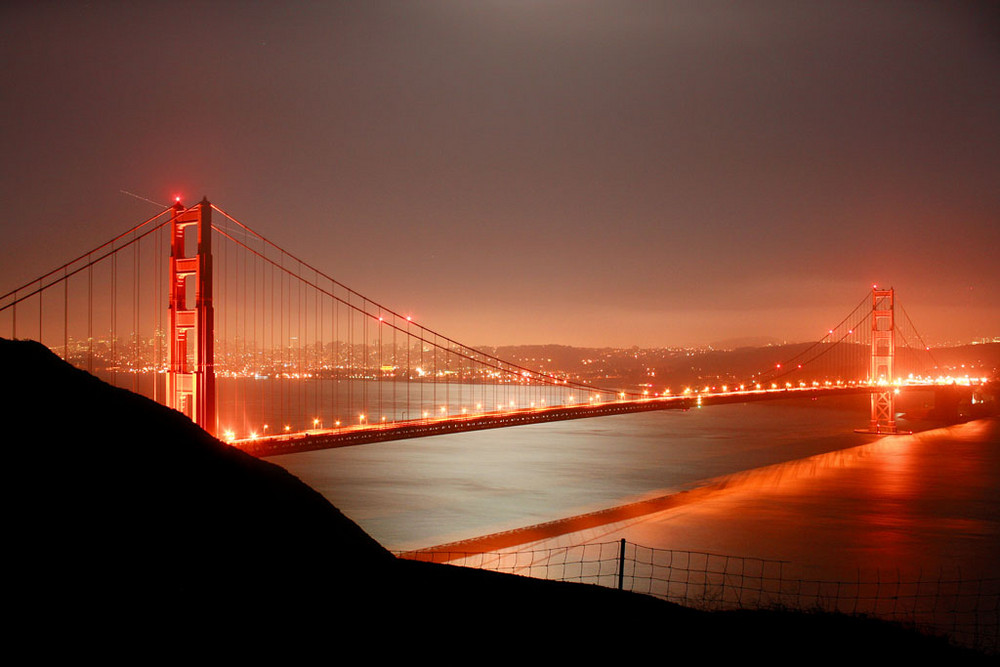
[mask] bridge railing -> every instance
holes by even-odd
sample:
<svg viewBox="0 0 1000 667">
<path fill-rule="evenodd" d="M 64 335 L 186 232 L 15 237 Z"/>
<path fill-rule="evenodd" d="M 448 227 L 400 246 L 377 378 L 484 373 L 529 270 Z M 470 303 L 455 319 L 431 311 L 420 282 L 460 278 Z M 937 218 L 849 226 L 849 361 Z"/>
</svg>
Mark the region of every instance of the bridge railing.
<svg viewBox="0 0 1000 667">
<path fill-rule="evenodd" d="M 1000 578 L 966 578 L 920 572 L 912 576 L 878 570 L 849 580 L 824 580 L 795 577 L 790 562 L 701 552 L 655 549 L 621 541 L 544 549 L 482 553 L 429 552 L 402 552 L 401 557 L 496 571 L 553 580 L 593 584 L 647 594 L 690 607 L 707 610 L 772 609 L 837 612 L 854 615 L 866 615 L 915 627 L 928 633 L 945 635 L 954 643 L 991 654 L 1000 652 Z"/>
</svg>

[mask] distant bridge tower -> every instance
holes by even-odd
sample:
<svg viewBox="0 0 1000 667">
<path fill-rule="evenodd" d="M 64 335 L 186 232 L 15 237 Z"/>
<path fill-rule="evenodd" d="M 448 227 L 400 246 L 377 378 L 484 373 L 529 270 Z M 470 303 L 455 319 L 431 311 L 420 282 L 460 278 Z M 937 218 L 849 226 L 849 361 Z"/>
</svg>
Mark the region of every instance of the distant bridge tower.
<svg viewBox="0 0 1000 667">
<path fill-rule="evenodd" d="M 169 363 L 166 394 L 168 406 L 185 414 L 205 430 L 214 435 L 217 430 L 214 358 L 214 316 L 212 290 L 211 205 L 204 197 L 199 204 L 187 210 L 180 202 L 174 204 L 171 225 L 171 252 L 169 266 Z M 186 255 L 187 234 L 189 230 L 197 233 L 196 253 L 190 257 Z"/>
<path fill-rule="evenodd" d="M 895 410 L 894 371 L 894 353 L 895 349 L 894 328 L 894 289 L 881 290 L 873 285 L 872 298 L 872 319 L 871 358 L 869 381 L 877 388 L 871 395 L 871 417 L 869 428 L 864 432 L 882 434 L 896 434 Z"/>
</svg>

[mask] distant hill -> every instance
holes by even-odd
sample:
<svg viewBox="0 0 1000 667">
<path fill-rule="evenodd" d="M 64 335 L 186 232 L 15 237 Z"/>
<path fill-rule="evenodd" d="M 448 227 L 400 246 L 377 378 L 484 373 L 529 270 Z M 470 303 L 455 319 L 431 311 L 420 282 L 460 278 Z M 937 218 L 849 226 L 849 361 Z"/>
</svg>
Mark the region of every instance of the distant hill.
<svg viewBox="0 0 1000 667">
<path fill-rule="evenodd" d="M 732 350 L 741 348 L 762 347 L 771 347 L 783 344 L 781 340 L 771 337 L 761 336 L 751 337 L 732 338 L 715 341 L 709 344 L 709 347 L 718 350 Z"/>
<path fill-rule="evenodd" d="M 790 660 L 806 655 L 930 658 L 943 661 L 975 657 L 936 640 L 881 623 L 834 616 L 778 612 L 707 614 L 644 596 L 591 586 L 566 584 L 396 559 L 317 493 L 278 466 L 255 459 L 210 437 L 180 414 L 70 367 L 36 342 L 0 340 L 0 422 L 3 426 L 5 493 L 5 608 L 15 613 L 7 622 L 8 651 L 23 643 L 36 655 L 112 655 L 140 643 L 140 662 L 176 650 L 188 660 L 211 648 L 213 654 L 261 656 L 263 646 L 287 658 L 308 648 L 308 657 L 352 661 L 390 655 L 440 655 L 574 658 L 639 654 L 744 657 L 758 655 Z"/>
</svg>

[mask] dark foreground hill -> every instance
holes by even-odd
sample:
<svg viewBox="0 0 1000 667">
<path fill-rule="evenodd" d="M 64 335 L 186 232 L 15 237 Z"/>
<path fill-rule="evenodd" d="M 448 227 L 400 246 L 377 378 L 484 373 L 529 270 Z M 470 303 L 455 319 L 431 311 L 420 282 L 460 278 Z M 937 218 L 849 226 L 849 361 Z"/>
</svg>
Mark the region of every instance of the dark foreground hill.
<svg viewBox="0 0 1000 667">
<path fill-rule="evenodd" d="M 147 658 L 169 649 L 252 654 L 264 645 L 335 662 L 389 654 L 459 659 L 621 656 L 659 659 L 768 656 L 771 662 L 802 662 L 822 657 L 963 660 L 979 659 L 940 641 L 877 622 L 825 615 L 776 612 L 701 613 L 643 596 L 590 586 L 566 584 L 396 559 L 317 493 L 278 466 L 253 458 L 212 438 L 177 413 L 68 366 L 37 343 L 0 339 L 0 398 L 5 496 L 4 526 L 6 635 L 14 641 L 29 639 L 36 654 L 53 651 L 108 653 L 129 646 Z"/>
</svg>

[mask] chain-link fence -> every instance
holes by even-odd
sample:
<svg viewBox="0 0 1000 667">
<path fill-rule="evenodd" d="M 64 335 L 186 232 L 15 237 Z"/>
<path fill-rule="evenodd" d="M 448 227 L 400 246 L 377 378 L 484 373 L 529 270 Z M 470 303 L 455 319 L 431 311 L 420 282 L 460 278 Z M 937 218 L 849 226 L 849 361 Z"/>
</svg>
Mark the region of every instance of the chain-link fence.
<svg viewBox="0 0 1000 667">
<path fill-rule="evenodd" d="M 818 610 L 870 616 L 913 626 L 928 632 L 947 635 L 954 643 L 996 655 L 1000 642 L 1000 578 L 963 578 L 942 573 L 907 575 L 876 570 L 849 580 L 811 580 L 788 575 L 792 569 L 788 562 L 708 553 L 647 548 L 622 541 L 543 549 L 470 554 L 450 552 L 409 552 L 404 557 L 554 580 L 595 584 L 652 595 L 683 605 L 708 610 L 780 608 L 807 611 Z"/>
</svg>

